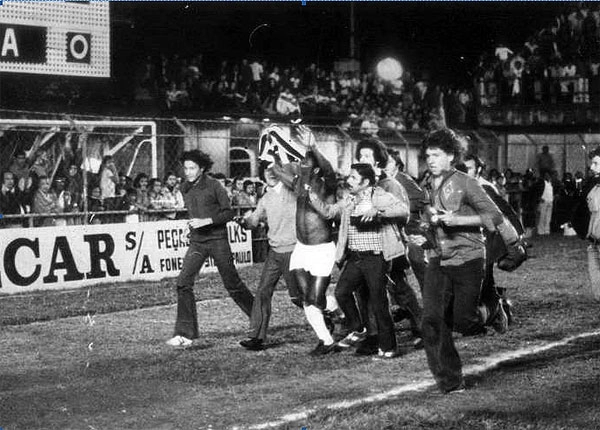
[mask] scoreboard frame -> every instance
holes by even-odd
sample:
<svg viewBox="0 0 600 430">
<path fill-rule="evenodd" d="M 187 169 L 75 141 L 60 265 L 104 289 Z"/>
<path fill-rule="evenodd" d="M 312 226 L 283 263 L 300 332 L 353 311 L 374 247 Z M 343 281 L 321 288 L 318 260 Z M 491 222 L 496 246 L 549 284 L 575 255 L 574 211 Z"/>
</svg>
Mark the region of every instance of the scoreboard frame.
<svg viewBox="0 0 600 430">
<path fill-rule="evenodd" d="M 0 72 L 7 72 L 91 77 L 110 77 L 110 14 L 108 1 L 26 1 L 4 0 L 0 5 Z"/>
</svg>

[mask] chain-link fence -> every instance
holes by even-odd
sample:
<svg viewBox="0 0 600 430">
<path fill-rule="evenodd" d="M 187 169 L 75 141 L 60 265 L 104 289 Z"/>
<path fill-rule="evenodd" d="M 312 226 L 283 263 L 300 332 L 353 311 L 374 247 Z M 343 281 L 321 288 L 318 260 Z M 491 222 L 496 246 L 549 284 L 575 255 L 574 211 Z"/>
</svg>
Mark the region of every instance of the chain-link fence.
<svg viewBox="0 0 600 430">
<path fill-rule="evenodd" d="M 244 119 L 198 120 L 131 118 L 67 117 L 63 114 L 3 112 L 0 121 L 0 171 L 13 173 L 13 183 L 3 175 L 4 187 L 13 189 L 12 194 L 3 192 L 0 208 L 4 226 L 25 226 L 128 222 L 138 222 L 185 217 L 185 211 L 178 207 L 168 206 L 161 194 L 170 175 L 183 178 L 181 156 L 184 151 L 199 149 L 209 154 L 214 162 L 212 172 L 224 178 L 224 184 L 238 177 L 260 184 L 261 164 L 258 158 L 261 134 L 274 124 L 269 121 Z M 470 130 L 471 150 L 488 159 L 490 167 L 510 167 L 519 172 L 533 165 L 542 144 L 548 144 L 556 158 L 557 169 L 580 170 L 586 167 L 586 149 L 600 142 L 599 135 L 557 135 L 524 136 L 525 142 L 511 136 L 498 135 L 482 130 Z M 353 160 L 356 143 L 366 135 L 360 128 L 309 124 L 309 128 L 323 154 L 340 173 L 346 174 Z M 424 166 L 420 156 L 420 145 L 425 132 L 404 132 L 381 130 L 376 135 L 390 147 L 397 149 L 405 162 L 407 172 L 417 178 Z M 277 125 L 283 136 L 295 136 L 297 124 L 286 122 Z M 107 167 L 107 157 L 112 157 L 112 166 Z"/>
</svg>

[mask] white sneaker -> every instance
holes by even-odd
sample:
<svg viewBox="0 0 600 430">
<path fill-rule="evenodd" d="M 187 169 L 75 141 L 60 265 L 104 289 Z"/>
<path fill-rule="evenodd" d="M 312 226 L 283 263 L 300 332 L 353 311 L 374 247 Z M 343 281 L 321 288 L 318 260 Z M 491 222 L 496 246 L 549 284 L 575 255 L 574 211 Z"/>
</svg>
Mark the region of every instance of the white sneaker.
<svg viewBox="0 0 600 430">
<path fill-rule="evenodd" d="M 338 342 L 338 346 L 344 348 L 348 348 L 353 347 L 364 340 L 367 336 L 367 332 L 366 328 L 360 332 L 354 331 L 350 333 L 343 339 Z"/>
<path fill-rule="evenodd" d="M 183 336 L 177 335 L 165 342 L 168 346 L 184 348 L 191 346 L 193 342 L 192 340 L 185 337 Z"/>
</svg>

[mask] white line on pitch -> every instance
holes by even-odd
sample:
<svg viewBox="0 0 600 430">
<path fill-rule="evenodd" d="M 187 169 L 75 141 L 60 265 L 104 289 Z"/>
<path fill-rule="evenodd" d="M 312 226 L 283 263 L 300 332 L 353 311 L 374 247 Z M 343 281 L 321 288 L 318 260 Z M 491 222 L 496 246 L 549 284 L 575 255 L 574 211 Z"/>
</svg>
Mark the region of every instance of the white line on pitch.
<svg viewBox="0 0 600 430">
<path fill-rule="evenodd" d="M 314 408 L 295 413 L 287 414 L 275 420 L 246 427 L 250 430 L 258 430 L 277 427 L 285 424 L 307 419 L 311 415 L 321 410 L 339 410 L 348 409 L 356 406 L 384 401 L 388 400 L 408 392 L 419 392 L 424 391 L 435 386 L 434 378 L 430 377 L 420 382 L 399 386 L 385 392 L 353 400 L 336 402 L 319 408 Z M 571 342 L 576 340 L 600 335 L 600 329 L 598 331 L 583 333 L 565 338 L 561 340 L 544 344 L 501 353 L 481 359 L 484 363 L 467 366 L 463 371 L 464 375 L 474 376 L 496 368 L 501 364 L 508 361 L 536 354 L 566 345 Z M 232 430 L 244 428 L 235 426 Z"/>
</svg>

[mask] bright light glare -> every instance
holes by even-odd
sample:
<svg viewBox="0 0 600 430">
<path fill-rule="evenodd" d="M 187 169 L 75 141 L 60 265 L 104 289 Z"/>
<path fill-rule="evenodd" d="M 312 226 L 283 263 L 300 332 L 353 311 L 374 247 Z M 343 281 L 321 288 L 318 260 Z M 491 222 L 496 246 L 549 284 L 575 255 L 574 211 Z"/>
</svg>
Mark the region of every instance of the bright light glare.
<svg viewBox="0 0 600 430">
<path fill-rule="evenodd" d="M 403 69 L 399 61 L 393 58 L 388 57 L 382 60 L 377 64 L 376 68 L 378 76 L 383 80 L 394 81 L 398 79 L 402 76 Z"/>
</svg>

